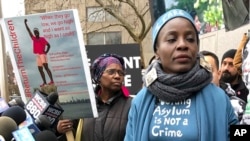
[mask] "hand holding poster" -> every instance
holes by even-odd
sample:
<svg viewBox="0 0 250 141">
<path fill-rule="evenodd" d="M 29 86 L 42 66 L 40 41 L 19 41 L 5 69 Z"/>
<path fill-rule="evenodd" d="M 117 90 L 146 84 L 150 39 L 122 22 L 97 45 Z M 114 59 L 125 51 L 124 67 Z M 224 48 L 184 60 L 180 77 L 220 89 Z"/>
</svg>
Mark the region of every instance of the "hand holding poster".
<svg viewBox="0 0 250 141">
<path fill-rule="evenodd" d="M 45 87 L 55 87 L 59 96 L 59 100 L 64 111 L 63 116 L 71 119 L 83 117 L 96 117 L 97 115 L 94 92 L 93 91 L 87 58 L 84 44 L 82 31 L 77 11 L 75 10 L 68 10 L 64 11 L 60 11 L 15 17 L 9 18 L 5 18 L 2 25 L 7 45 L 7 49 L 9 50 L 12 63 L 22 98 L 25 101 L 31 98 L 35 89 L 39 89 Z"/>
</svg>

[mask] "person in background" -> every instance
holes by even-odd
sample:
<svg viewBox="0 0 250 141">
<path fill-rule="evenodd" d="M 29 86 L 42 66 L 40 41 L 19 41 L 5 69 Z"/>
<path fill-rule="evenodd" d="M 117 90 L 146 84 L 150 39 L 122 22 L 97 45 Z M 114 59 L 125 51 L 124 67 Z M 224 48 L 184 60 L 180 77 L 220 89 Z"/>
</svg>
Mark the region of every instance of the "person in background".
<svg viewBox="0 0 250 141">
<path fill-rule="evenodd" d="M 190 13 L 190 14 L 192 17 L 194 21 L 194 24 L 198 32 L 202 31 L 201 30 L 201 23 L 198 16 L 197 12 L 194 10 L 193 9 Z"/>
<path fill-rule="evenodd" d="M 179 140 L 192 141 L 196 140 L 205 141 L 214 141 L 229 140 L 229 130 L 231 125 L 239 123 L 229 99 L 223 90 L 211 83 L 212 75 L 209 69 L 209 64 L 204 61 L 200 61 L 202 58 L 198 55 L 199 47 L 199 41 L 198 32 L 195 26 L 193 19 L 188 13 L 183 10 L 177 9 L 172 9 L 159 17 L 152 28 L 153 34 L 153 47 L 155 55 L 160 58 L 148 67 L 148 71 L 144 77 L 145 85 L 137 94 L 137 96 L 133 99 L 129 113 L 129 119 L 127 124 L 126 133 L 124 141 L 144 141 Z"/>
<path fill-rule="evenodd" d="M 237 97 L 238 97 L 246 102 L 247 102 L 247 96 L 249 92 L 249 91 L 243 81 L 241 75 L 237 69 L 234 65 L 233 62 L 236 51 L 236 49 L 229 49 L 223 54 L 221 62 L 221 74 L 220 79 L 221 83 L 229 83 L 234 91 L 235 91 Z"/>
<path fill-rule="evenodd" d="M 250 48 L 249 43 L 250 45 L 249 38 L 249 30 L 248 33 L 244 33 L 242 38 L 239 44 L 236 52 L 234 58 L 233 63 L 236 68 L 241 75 L 242 79 L 246 86 L 249 91 L 250 89 L 249 75 L 250 69 L 250 65 L 249 58 L 250 56 L 248 52 L 250 51 Z M 242 118 L 241 123 L 242 124 L 250 125 L 250 117 L 249 110 L 250 100 L 250 96 L 248 93 L 247 99 L 247 103 L 245 111 Z"/>
<path fill-rule="evenodd" d="M 44 73 L 43 68 L 45 69 L 51 81 L 47 84 L 51 85 L 55 84 L 54 83 L 52 74 L 50 69 L 49 68 L 48 63 L 47 54 L 49 51 L 51 46 L 50 45 L 48 41 L 43 37 L 41 37 L 39 32 L 38 28 L 33 28 L 34 36 L 30 29 L 27 23 L 29 21 L 26 19 L 25 18 L 24 23 L 26 28 L 33 42 L 33 52 L 36 56 L 36 60 L 38 68 L 39 71 L 42 78 L 43 82 L 40 86 L 41 87 L 45 86 L 47 83 L 46 78 Z"/>
<path fill-rule="evenodd" d="M 213 77 L 212 82 L 213 83 L 218 86 L 219 86 L 219 77 L 220 73 L 219 68 L 219 60 L 216 54 L 213 53 L 209 51 L 204 50 L 200 52 L 204 57 L 205 61 L 207 61 L 211 66 L 212 73 Z"/>
<path fill-rule="evenodd" d="M 94 60 L 91 66 L 91 72 L 93 83 L 96 85 L 95 90 L 97 106 L 98 114 L 98 118 L 84 118 L 84 122 L 82 132 L 82 141 L 123 141 L 124 139 L 127 121 L 128 119 L 128 114 L 130 107 L 132 98 L 129 96 L 129 92 L 127 88 L 123 85 L 124 81 L 125 71 L 124 61 L 122 57 L 118 55 L 114 54 L 103 54 Z"/>
<path fill-rule="evenodd" d="M 200 52 L 203 56 L 206 62 L 207 61 L 211 66 L 213 76 L 212 83 L 213 83 L 218 86 L 222 88 L 226 93 L 229 96 L 230 100 L 230 101 L 239 120 L 240 121 L 244 112 L 246 104 L 245 101 L 237 97 L 235 92 L 231 87 L 229 83 L 225 83 L 221 82 L 220 84 L 219 80 L 220 78 L 219 61 L 218 56 L 212 52 L 204 50 Z"/>
<path fill-rule="evenodd" d="M 129 90 L 123 85 L 125 73 L 125 67 L 124 61 L 122 57 L 116 54 L 103 54 L 95 59 L 91 66 L 91 74 L 95 90 L 96 97 L 96 101 L 98 113 L 98 118 L 87 118 L 71 120 L 69 119 L 62 119 L 58 121 L 56 134 L 60 141 L 67 141 L 65 134 L 70 131 L 72 131 L 76 139 L 83 141 L 123 141 L 125 134 L 126 126 L 128 118 L 128 113 L 131 103 L 132 97 L 130 97 Z M 83 125 L 79 126 L 81 119 Z"/>
<path fill-rule="evenodd" d="M 250 78 L 249 76 L 250 68 L 249 70 L 250 66 L 249 57 L 250 57 L 249 53 L 248 53 L 250 49 L 249 44 L 250 44 L 248 35 L 246 34 L 248 33 L 244 33 L 244 34 L 238 47 L 234 57 L 233 62 L 234 65 L 242 77 L 242 81 L 243 80 L 245 84 L 249 91 L 250 89 L 250 81 L 249 83 Z"/>
<path fill-rule="evenodd" d="M 212 31 L 212 25 L 211 27 L 210 23 L 206 22 L 208 23 L 205 23 L 204 27 L 205 25 L 203 32 L 204 33 L 208 33 Z"/>
</svg>

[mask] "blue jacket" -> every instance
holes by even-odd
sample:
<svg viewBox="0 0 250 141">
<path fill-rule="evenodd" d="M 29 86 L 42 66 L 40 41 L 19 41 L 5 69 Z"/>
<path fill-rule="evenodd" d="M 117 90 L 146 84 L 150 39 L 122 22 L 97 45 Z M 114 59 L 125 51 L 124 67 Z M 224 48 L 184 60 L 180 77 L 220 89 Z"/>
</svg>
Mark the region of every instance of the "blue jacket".
<svg viewBox="0 0 250 141">
<path fill-rule="evenodd" d="M 239 124 L 233 108 L 228 97 L 222 89 L 218 87 L 213 84 L 209 84 L 209 85 L 202 89 L 196 96 L 196 101 L 197 113 L 199 129 L 199 135 L 200 141 L 225 141 L 229 140 L 230 125 Z M 152 117 L 155 105 L 156 98 L 150 91 L 149 92 L 145 86 L 136 96 L 133 100 L 129 114 L 129 117 L 127 125 L 125 138 L 124 141 L 148 141 L 148 137 L 149 127 Z"/>
</svg>

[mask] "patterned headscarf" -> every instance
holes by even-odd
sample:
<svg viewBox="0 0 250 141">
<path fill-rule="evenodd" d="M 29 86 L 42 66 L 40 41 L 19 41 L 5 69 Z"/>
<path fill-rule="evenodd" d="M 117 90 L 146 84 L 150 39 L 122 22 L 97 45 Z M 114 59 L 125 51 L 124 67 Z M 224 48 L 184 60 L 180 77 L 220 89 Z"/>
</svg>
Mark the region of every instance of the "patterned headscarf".
<svg viewBox="0 0 250 141">
<path fill-rule="evenodd" d="M 122 69 L 125 70 L 124 63 L 124 62 L 123 58 L 117 55 L 113 54 L 104 54 L 95 59 L 91 66 L 91 72 L 92 78 L 94 83 L 97 84 L 99 81 L 103 73 L 103 72 L 106 68 L 108 66 L 113 63 L 121 65 Z"/>
</svg>

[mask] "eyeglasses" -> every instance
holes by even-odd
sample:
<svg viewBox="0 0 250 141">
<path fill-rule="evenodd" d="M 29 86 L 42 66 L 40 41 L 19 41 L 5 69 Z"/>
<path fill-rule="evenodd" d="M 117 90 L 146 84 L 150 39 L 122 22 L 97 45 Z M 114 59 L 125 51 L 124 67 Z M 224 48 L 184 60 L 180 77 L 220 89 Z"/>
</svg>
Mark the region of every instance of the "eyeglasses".
<svg viewBox="0 0 250 141">
<path fill-rule="evenodd" d="M 109 69 L 104 71 L 105 72 L 109 75 L 115 75 L 116 73 L 120 76 L 125 76 L 125 72 L 121 70 L 112 69 Z"/>
</svg>

